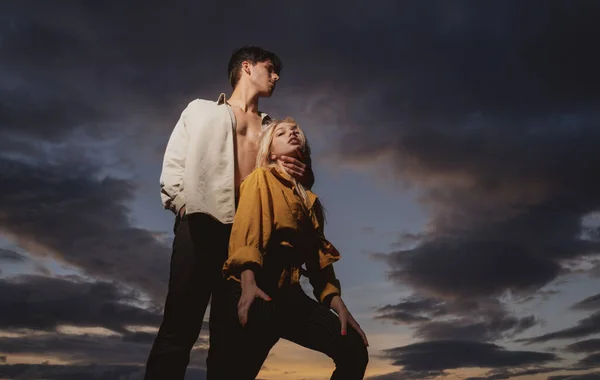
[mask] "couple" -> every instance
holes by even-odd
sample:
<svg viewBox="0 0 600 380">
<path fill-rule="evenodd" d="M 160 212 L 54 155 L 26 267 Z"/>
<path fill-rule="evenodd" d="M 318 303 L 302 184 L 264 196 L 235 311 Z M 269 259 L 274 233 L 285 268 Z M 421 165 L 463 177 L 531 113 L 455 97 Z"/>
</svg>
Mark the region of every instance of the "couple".
<svg viewBox="0 0 600 380">
<path fill-rule="evenodd" d="M 198 338 L 209 299 L 212 295 L 209 320 L 210 344 L 207 360 L 207 380 L 255 379 L 271 348 L 281 337 L 330 356 L 337 367 L 331 378 L 349 380 L 363 378 L 368 360 L 366 337 L 340 297 L 341 291 L 332 264 L 339 259 L 339 253 L 323 236 L 323 210 L 317 197 L 309 190 L 314 182 L 308 145 L 301 129 L 292 119 L 274 120 L 258 110 L 258 98 L 271 96 L 281 70 L 281 61 L 276 54 L 253 45 L 235 50 L 230 60 L 228 70 L 233 92 L 228 100 L 222 93 L 216 102 L 196 99 L 185 108 L 171 135 L 165 153 L 161 178 L 161 195 L 164 206 L 176 214 L 169 284 L 162 323 L 147 362 L 145 380 L 183 380 L 192 347 Z M 306 296 L 299 283 L 300 275 L 308 276 L 317 301 Z"/>
</svg>

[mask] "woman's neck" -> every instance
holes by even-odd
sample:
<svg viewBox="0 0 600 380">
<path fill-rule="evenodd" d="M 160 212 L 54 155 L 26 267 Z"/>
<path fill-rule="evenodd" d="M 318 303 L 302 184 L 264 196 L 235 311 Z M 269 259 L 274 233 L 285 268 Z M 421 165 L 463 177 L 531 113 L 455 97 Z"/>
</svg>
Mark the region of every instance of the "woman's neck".
<svg viewBox="0 0 600 380">
<path fill-rule="evenodd" d="M 294 177 L 291 176 L 286 170 L 282 160 L 278 158 L 275 162 L 272 163 L 272 165 L 276 167 L 276 169 L 280 172 L 283 177 L 288 179 L 292 181 L 295 181 Z"/>
</svg>

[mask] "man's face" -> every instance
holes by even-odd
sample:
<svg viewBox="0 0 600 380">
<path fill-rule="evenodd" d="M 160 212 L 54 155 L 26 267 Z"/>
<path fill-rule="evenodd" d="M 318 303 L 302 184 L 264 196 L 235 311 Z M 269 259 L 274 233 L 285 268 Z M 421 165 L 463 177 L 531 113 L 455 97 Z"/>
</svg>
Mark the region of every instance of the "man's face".
<svg viewBox="0 0 600 380">
<path fill-rule="evenodd" d="M 254 65 L 251 65 L 250 70 L 250 78 L 251 82 L 258 92 L 259 96 L 266 97 L 270 97 L 274 90 L 276 85 L 276 83 L 279 79 L 279 75 L 275 71 L 274 66 L 270 60 L 262 62 L 259 62 Z"/>
</svg>

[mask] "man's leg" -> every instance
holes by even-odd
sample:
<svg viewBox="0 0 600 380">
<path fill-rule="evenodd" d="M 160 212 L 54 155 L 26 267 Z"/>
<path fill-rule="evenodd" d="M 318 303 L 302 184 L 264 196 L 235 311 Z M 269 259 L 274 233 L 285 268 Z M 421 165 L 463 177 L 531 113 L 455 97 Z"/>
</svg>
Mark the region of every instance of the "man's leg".
<svg viewBox="0 0 600 380">
<path fill-rule="evenodd" d="M 346 337 L 341 335 L 341 325 L 338 317 L 321 304 L 309 297 L 299 288 L 292 290 L 286 295 L 284 310 L 282 314 L 282 332 L 281 337 L 307 348 L 324 353 L 334 360 L 336 368 L 330 379 L 334 380 L 362 380 L 368 363 L 368 354 L 367 349 L 358 332 L 348 324 Z"/>
<path fill-rule="evenodd" d="M 163 320 L 149 356 L 146 368 L 145 380 L 183 380 L 188 363 L 191 349 L 197 340 L 210 296 L 210 266 L 208 262 L 210 255 L 210 245 L 196 238 L 198 234 L 210 236 L 210 231 L 202 232 L 202 214 L 193 214 L 176 221 L 175 234 L 171 263 L 169 285 L 164 311 Z"/>
<path fill-rule="evenodd" d="M 225 372 L 231 365 L 231 357 L 226 343 L 227 325 L 225 318 L 226 308 L 228 293 L 225 286 L 226 282 L 223 277 L 222 270 L 224 263 L 228 256 L 228 247 L 231 228 L 232 224 L 223 224 L 215 220 L 210 220 L 212 234 L 211 239 L 211 293 L 212 291 L 209 321 L 209 349 L 207 359 L 207 380 L 226 380 Z"/>
</svg>

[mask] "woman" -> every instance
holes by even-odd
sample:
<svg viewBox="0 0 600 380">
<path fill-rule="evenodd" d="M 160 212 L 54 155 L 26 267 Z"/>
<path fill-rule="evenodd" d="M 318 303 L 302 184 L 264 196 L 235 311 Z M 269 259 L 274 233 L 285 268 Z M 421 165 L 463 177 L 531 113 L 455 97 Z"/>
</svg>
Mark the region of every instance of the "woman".
<svg viewBox="0 0 600 380">
<path fill-rule="evenodd" d="M 300 158 L 308 151 L 304 134 L 292 118 L 272 122 L 262 134 L 257 155 L 257 168 L 241 183 L 239 203 L 231 233 L 228 259 L 222 269 L 232 290 L 227 322 L 228 340 L 227 344 L 236 363 L 232 365 L 230 379 L 255 379 L 272 346 L 282 337 L 310 349 L 325 353 L 334 360 L 336 367 L 331 379 L 363 379 L 368 359 L 366 336 L 341 299 L 340 283 L 336 278 L 332 264 L 339 259 L 339 253 L 323 236 L 323 212 L 321 204 L 312 192 L 305 189 L 283 170 L 283 161 L 279 158 L 284 155 Z M 301 274 L 308 276 L 318 302 L 308 297 L 299 284 Z"/>
</svg>

